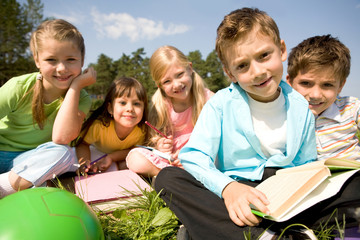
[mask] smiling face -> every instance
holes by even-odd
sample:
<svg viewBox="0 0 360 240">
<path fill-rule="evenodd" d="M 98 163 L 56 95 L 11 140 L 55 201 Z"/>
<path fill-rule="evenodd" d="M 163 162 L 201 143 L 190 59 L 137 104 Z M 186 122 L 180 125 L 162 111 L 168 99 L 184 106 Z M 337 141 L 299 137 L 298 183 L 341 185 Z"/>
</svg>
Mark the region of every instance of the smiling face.
<svg viewBox="0 0 360 240">
<path fill-rule="evenodd" d="M 45 89 L 51 91 L 58 91 L 60 96 L 65 93 L 69 87 L 71 83 L 74 78 L 81 74 L 81 70 L 83 63 L 83 58 L 81 52 L 76 45 L 75 45 L 70 41 L 59 41 L 51 38 L 47 38 L 43 40 L 46 41 L 46 44 L 42 44 L 42 48 L 38 50 L 35 60 L 36 65 L 39 69 L 43 77 L 43 84 Z"/>
<path fill-rule="evenodd" d="M 309 107 L 315 116 L 319 115 L 332 105 L 341 91 L 343 87 L 345 82 L 342 82 L 334 78 L 333 71 L 329 68 L 325 68 L 320 70 L 314 71 L 299 72 L 297 76 L 293 79 L 291 81 L 287 75 L 287 80 L 290 85 L 297 91 L 304 96 L 309 103 Z"/>
<path fill-rule="evenodd" d="M 168 98 L 170 98 L 173 104 L 181 102 L 188 102 L 190 101 L 192 82 L 192 74 L 193 72 L 191 62 L 186 68 L 182 65 L 175 59 L 171 65 L 170 65 L 165 74 L 160 80 L 160 87 L 164 92 Z"/>
<path fill-rule="evenodd" d="M 115 98 L 112 104 L 108 104 L 108 112 L 114 117 L 115 125 L 119 128 L 123 129 L 132 130 L 141 120 L 143 116 L 144 108 L 144 102 L 140 101 L 136 93 L 135 89 L 131 89 L 129 97 L 126 93 L 120 97 Z"/>
<path fill-rule="evenodd" d="M 278 88 L 283 72 L 283 67 L 282 62 L 286 60 L 287 54 L 285 44 L 283 40 L 280 47 L 275 44 L 273 39 L 267 36 L 264 36 L 259 33 L 256 28 L 245 37 L 242 40 L 229 43 L 228 48 L 223 52 L 228 66 L 224 69 L 227 74 L 234 83 L 238 83 L 254 100 L 262 102 L 270 102 L 276 99 L 279 95 Z"/>
</svg>

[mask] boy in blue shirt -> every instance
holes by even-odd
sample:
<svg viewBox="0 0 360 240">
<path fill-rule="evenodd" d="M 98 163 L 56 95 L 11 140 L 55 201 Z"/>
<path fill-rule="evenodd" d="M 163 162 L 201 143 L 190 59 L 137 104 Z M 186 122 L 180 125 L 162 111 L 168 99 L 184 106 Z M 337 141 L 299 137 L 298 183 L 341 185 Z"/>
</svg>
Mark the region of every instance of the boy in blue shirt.
<svg viewBox="0 0 360 240">
<path fill-rule="evenodd" d="M 219 91 L 207 102 L 202 111 L 189 141 L 181 151 L 179 157 L 186 171 L 178 168 L 164 168 L 158 175 L 155 182 L 155 188 L 185 226 L 192 239 L 243 239 L 248 231 L 256 239 L 273 223 L 261 219 L 252 214 L 249 204 L 256 206 L 263 213 L 269 213 L 266 206 L 269 202 L 263 193 L 253 187 L 275 173 L 277 169 L 297 166 L 316 160 L 316 148 L 314 124 L 314 117 L 308 107 L 307 101 L 282 80 L 283 68 L 282 62 L 286 61 L 287 53 L 285 43 L 280 38 L 279 31 L 274 20 L 265 13 L 257 9 L 243 8 L 232 12 L 224 18 L 217 31 L 216 50 L 226 73 L 233 82 L 229 87 Z M 282 224 L 274 224 L 275 227 Z"/>
</svg>

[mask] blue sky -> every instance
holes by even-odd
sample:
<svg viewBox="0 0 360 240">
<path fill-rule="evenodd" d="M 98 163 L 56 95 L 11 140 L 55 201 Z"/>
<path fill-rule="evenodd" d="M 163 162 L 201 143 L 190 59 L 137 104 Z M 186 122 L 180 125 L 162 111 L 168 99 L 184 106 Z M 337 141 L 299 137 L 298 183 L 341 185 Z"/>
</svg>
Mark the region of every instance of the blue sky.
<svg viewBox="0 0 360 240">
<path fill-rule="evenodd" d="M 119 59 L 124 54 L 129 55 L 143 46 L 148 57 L 159 47 L 163 45 L 172 45 L 178 48 L 186 54 L 190 51 L 198 50 L 202 53 L 203 59 L 214 49 L 217 28 L 224 16 L 233 10 L 244 7 L 256 7 L 268 13 L 277 22 L 281 37 L 285 42 L 289 51 L 300 42 L 306 38 L 316 35 L 330 34 L 344 43 L 351 50 L 352 62 L 351 72 L 341 95 L 352 95 L 360 98 L 360 0 L 224 0 L 219 1 L 211 0 L 63 0 L 59 1 L 43 0 L 45 17 L 53 17 L 66 19 L 78 27 L 85 39 L 86 49 L 85 67 L 90 63 L 96 63 L 98 56 L 103 53 L 114 60 Z M 286 72 L 286 61 L 284 67 L 284 79 Z"/>
</svg>

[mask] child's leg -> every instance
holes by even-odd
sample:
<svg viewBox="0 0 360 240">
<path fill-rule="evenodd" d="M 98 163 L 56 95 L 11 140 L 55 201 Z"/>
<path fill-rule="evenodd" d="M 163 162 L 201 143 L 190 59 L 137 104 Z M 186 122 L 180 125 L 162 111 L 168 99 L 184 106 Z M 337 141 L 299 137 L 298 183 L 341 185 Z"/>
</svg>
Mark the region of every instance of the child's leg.
<svg viewBox="0 0 360 240">
<path fill-rule="evenodd" d="M 159 173 L 160 169 L 156 166 L 148 159 L 141 153 L 137 151 L 130 151 L 129 154 L 126 159 L 126 164 L 129 169 L 135 172 L 144 176 L 145 177 L 151 177 L 155 176 Z"/>
<path fill-rule="evenodd" d="M 19 189 L 21 190 L 32 186 L 39 186 L 47 180 L 55 178 L 54 177 L 69 171 L 74 171 L 78 168 L 76 158 L 74 153 L 68 145 L 60 145 L 49 142 L 38 146 L 36 149 L 25 152 L 14 159 L 14 166 L 11 171 L 12 179 L 11 183 L 14 189 Z"/>
<path fill-rule="evenodd" d="M 266 226 L 270 222 L 264 221 L 257 227 L 240 227 L 234 224 L 230 218 L 223 200 L 206 188 L 190 174 L 181 168 L 173 167 L 168 167 L 161 170 L 156 179 L 155 184 L 155 189 L 158 193 L 161 191 L 160 195 L 174 212 L 188 231 L 193 239 L 245 239 L 244 234 L 251 234 L 251 239 L 258 239 L 257 237 L 265 231 Z"/>
</svg>

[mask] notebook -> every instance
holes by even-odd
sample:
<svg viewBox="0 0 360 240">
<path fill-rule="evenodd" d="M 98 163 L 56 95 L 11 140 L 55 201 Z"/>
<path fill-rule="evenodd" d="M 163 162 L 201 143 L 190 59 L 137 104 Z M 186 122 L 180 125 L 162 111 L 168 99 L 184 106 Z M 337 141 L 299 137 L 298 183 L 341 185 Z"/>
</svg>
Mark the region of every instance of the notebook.
<svg viewBox="0 0 360 240">
<path fill-rule="evenodd" d="M 130 170 L 121 170 L 84 176 L 75 178 L 75 194 L 90 205 L 96 210 L 108 212 L 120 207 L 127 202 L 131 202 L 136 197 L 142 196 L 142 190 L 146 190 L 151 191 L 151 186 L 138 175 Z"/>
</svg>

